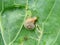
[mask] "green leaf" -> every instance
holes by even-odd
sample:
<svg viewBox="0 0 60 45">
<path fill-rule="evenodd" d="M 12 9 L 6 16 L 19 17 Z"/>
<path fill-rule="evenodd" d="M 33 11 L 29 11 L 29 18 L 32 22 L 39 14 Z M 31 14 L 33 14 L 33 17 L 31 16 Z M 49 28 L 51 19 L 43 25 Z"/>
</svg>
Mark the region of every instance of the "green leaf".
<svg viewBox="0 0 60 45">
<path fill-rule="evenodd" d="M 4 45 L 3 38 L 2 40 L 1 31 L 0 33 L 0 45 Z"/>
<path fill-rule="evenodd" d="M 0 45 L 60 45 L 60 38 L 59 40 L 60 36 L 60 5 L 59 7 L 60 3 L 60 0 L 13 0 L 15 1 L 11 0 L 0 0 L 1 1 L 0 8 L 1 6 L 0 11 L 0 30 L 1 28 L 0 33 L 0 38 L 1 42 L 0 40 Z M 36 15 L 37 19 L 35 26 L 36 24 L 36 26 L 34 30 L 29 30 L 24 27 L 24 22 L 27 20 L 25 19 L 31 16 L 31 17 L 35 17 Z"/>
</svg>

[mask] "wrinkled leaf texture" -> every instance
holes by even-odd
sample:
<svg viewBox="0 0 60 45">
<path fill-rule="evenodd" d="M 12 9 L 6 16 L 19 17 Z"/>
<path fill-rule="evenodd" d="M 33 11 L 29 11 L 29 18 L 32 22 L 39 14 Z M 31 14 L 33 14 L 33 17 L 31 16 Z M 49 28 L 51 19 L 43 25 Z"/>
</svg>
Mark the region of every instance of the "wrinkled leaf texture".
<svg viewBox="0 0 60 45">
<path fill-rule="evenodd" d="M 0 0 L 0 45 L 60 45 L 60 0 Z M 39 33 L 36 28 L 37 28 L 37 27 L 32 31 L 31 31 L 27 29 L 25 29 L 24 25 L 23 27 L 24 21 L 25 21 L 27 16 L 26 17 L 27 14 L 33 16 L 34 18 L 34 16 L 38 17 L 37 22 L 37 23 L 42 30 L 40 31 L 43 31 L 42 34 Z M 26 8 L 26 4 L 28 9 L 30 12 L 32 13 L 27 12 Z"/>
</svg>

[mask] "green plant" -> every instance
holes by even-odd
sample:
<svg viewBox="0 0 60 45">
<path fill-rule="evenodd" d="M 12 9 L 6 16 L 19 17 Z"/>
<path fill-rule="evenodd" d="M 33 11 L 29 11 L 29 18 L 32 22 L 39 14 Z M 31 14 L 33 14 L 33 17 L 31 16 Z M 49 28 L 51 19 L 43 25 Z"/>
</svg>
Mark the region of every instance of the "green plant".
<svg viewBox="0 0 60 45">
<path fill-rule="evenodd" d="M 0 0 L 0 45 L 60 45 L 60 0 Z M 36 28 L 34 30 L 30 30 L 26 29 L 25 28 L 23 25 L 25 20 L 26 20 L 27 17 L 31 17 L 30 16 L 34 17 L 34 16 L 38 17 L 38 19 L 36 23 Z"/>
</svg>

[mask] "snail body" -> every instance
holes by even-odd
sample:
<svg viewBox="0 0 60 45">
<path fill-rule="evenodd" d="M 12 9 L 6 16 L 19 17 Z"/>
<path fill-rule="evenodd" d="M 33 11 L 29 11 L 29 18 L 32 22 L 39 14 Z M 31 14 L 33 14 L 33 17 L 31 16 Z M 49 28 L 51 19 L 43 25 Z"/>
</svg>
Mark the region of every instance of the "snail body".
<svg viewBox="0 0 60 45">
<path fill-rule="evenodd" d="M 35 17 L 33 18 L 27 18 L 25 22 L 24 21 L 24 26 L 26 29 L 33 30 L 35 27 L 35 21 L 38 19 Z"/>
</svg>

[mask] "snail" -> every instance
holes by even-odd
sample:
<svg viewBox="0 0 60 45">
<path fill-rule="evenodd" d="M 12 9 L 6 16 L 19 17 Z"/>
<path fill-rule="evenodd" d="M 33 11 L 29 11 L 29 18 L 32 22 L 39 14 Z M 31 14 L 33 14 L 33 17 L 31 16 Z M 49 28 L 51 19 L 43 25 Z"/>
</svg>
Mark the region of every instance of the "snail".
<svg viewBox="0 0 60 45">
<path fill-rule="evenodd" d="M 24 26 L 26 29 L 33 30 L 35 27 L 35 23 L 37 19 L 37 17 L 30 17 L 32 18 L 27 18 L 25 22 L 24 21 Z"/>
</svg>

